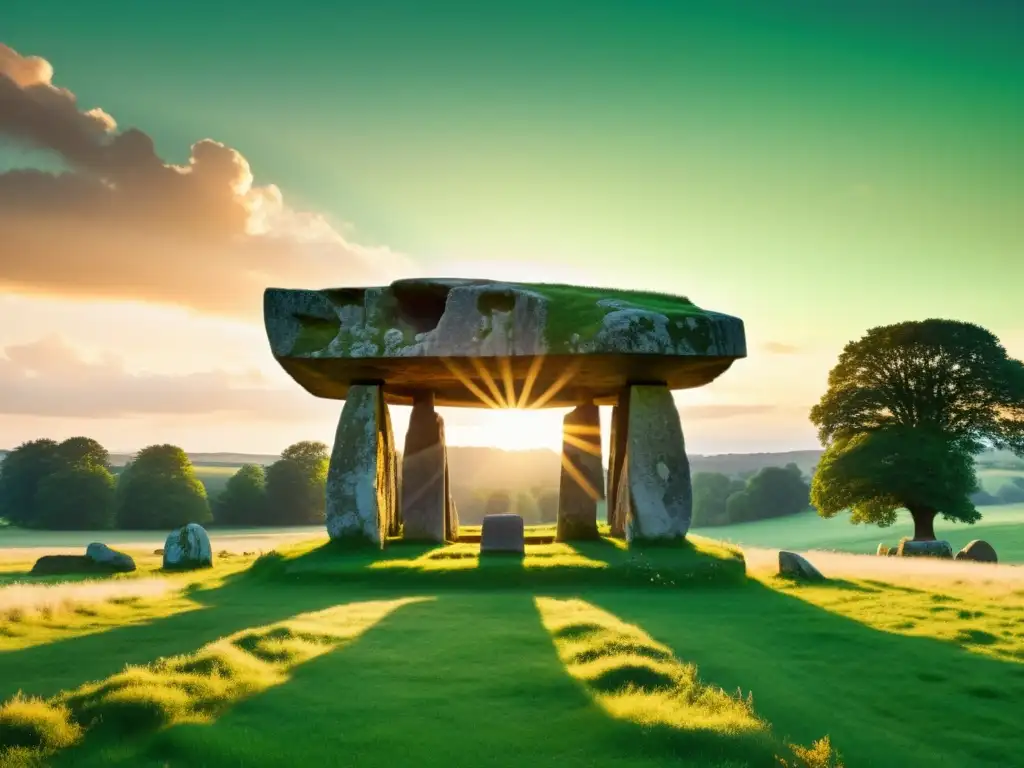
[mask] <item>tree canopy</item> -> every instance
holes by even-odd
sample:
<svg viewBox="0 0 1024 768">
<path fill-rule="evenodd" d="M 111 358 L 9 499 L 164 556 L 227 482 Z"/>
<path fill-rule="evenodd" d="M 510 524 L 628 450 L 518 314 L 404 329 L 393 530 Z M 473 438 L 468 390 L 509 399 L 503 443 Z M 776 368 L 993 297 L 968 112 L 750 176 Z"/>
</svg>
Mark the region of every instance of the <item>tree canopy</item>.
<svg viewBox="0 0 1024 768">
<path fill-rule="evenodd" d="M 35 523 L 38 527 L 57 530 L 91 530 L 112 528 L 115 522 L 114 505 L 116 479 L 106 467 L 89 462 L 85 462 L 58 470 L 44 478 L 39 485 L 36 496 L 37 519 Z"/>
<path fill-rule="evenodd" d="M 192 522 L 202 524 L 208 523 L 212 519 L 205 488 L 196 477 L 190 460 L 185 452 L 177 446 L 163 444 L 146 447 L 139 452 L 121 474 L 118 485 L 116 501 L 118 526 L 127 529 L 176 528 Z"/>
<path fill-rule="evenodd" d="M 50 439 L 41 439 L 22 443 L 7 454 L 0 467 L 0 515 L 15 525 L 29 527 L 36 525 L 38 520 L 36 497 L 39 486 L 43 480 L 59 467 L 57 442 Z"/>
<path fill-rule="evenodd" d="M 213 511 L 215 520 L 218 525 L 238 526 L 245 525 L 253 526 L 266 524 L 266 474 L 263 466 L 255 464 L 245 464 L 229 479 L 224 489 L 216 500 Z"/>
<path fill-rule="evenodd" d="M 329 462 L 328 448 L 323 442 L 303 441 L 286 448 L 282 453 L 282 458 L 267 468 L 265 481 L 268 523 L 279 525 L 298 525 L 323 523 L 325 519 L 326 495 L 326 481 Z"/>
<path fill-rule="evenodd" d="M 1024 455 L 1024 363 L 1009 357 L 997 338 L 985 329 L 967 322 L 931 319 L 873 328 L 861 339 L 847 344 L 828 378 L 828 389 L 818 404 L 811 409 L 811 421 L 818 427 L 820 440 L 826 446 L 833 440 L 892 425 L 929 428 L 974 453 L 985 447 L 1005 448 Z"/>
<path fill-rule="evenodd" d="M 799 467 L 793 462 L 784 467 L 768 466 L 757 470 L 745 482 L 717 472 L 696 472 L 692 479 L 693 495 L 693 525 L 697 527 L 733 524 L 795 514 L 805 510 L 809 505 L 810 488 Z"/>
</svg>

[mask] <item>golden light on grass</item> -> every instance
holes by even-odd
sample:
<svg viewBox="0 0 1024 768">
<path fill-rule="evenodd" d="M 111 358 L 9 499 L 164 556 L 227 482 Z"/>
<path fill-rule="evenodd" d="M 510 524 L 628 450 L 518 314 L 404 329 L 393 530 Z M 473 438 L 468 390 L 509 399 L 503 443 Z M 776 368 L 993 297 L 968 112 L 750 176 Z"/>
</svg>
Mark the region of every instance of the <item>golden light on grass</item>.
<svg viewBox="0 0 1024 768">
<path fill-rule="evenodd" d="M 192 654 L 165 658 L 143 666 L 129 666 L 118 674 L 47 699 L 18 696 L 0 706 L 0 733 L 16 732 L 21 736 L 16 744 L 6 738 L 4 744 L 38 759 L 78 742 L 83 732 L 93 728 L 122 728 L 136 732 L 157 729 L 184 722 L 211 722 L 236 701 L 288 681 L 291 669 L 353 641 L 394 611 L 408 604 L 432 598 L 407 598 L 359 602 L 303 614 L 274 624 L 233 633 L 203 647 Z M 0 748 L 0 764 L 10 756 L 10 749 Z"/>
</svg>

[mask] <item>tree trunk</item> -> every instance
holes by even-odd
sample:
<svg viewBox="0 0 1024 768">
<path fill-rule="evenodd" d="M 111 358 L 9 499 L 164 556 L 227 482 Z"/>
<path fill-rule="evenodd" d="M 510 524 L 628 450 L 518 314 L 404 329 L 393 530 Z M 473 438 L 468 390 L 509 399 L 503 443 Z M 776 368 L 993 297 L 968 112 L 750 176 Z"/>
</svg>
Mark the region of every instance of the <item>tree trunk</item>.
<svg viewBox="0 0 1024 768">
<path fill-rule="evenodd" d="M 937 511 L 929 507 L 908 507 L 913 519 L 914 525 L 914 534 L 913 539 L 917 541 L 932 541 L 936 540 L 934 528 L 934 520 L 937 515 Z"/>
</svg>

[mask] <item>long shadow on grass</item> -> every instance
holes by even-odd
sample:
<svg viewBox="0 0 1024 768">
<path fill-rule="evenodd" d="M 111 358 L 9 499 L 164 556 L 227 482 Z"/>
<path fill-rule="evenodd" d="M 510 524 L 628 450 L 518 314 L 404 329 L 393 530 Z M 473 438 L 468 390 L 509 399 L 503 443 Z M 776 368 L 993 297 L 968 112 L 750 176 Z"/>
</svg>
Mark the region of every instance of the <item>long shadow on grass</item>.
<svg viewBox="0 0 1024 768">
<path fill-rule="evenodd" d="M 198 607 L 140 623 L 113 627 L 91 634 L 75 636 L 0 654 L 0 702 L 21 690 L 30 695 L 48 696 L 88 681 L 101 679 L 121 670 L 127 664 L 142 664 L 162 657 L 188 652 L 228 634 L 253 626 L 269 624 L 295 615 L 358 599 L 354 591 L 318 587 L 297 589 L 256 572 L 245 571 L 231 576 L 220 587 L 191 589 L 186 592 Z"/>
<path fill-rule="evenodd" d="M 769 720 L 779 735 L 805 745 L 827 733 L 851 766 L 1003 766 L 1011 764 L 1024 752 L 1024 737 L 1014 703 L 1024 699 L 1024 665 L 968 652 L 947 641 L 888 633 L 831 612 L 755 581 L 727 593 L 697 590 L 688 592 L 593 592 L 586 599 L 627 622 L 643 627 L 654 639 L 675 649 L 678 656 L 699 665 L 703 678 L 727 690 L 752 691 L 757 712 Z"/>
<path fill-rule="evenodd" d="M 136 743 L 91 744 L 67 753 L 68 765 L 329 765 L 342 763 L 367 768 L 392 768 L 397 765 L 424 766 L 487 765 L 493 768 L 629 766 L 663 766 L 670 757 L 680 766 L 715 765 L 705 761 L 681 762 L 665 742 L 646 738 L 640 725 L 609 718 L 565 672 L 539 619 L 531 594 L 499 592 L 488 594 L 446 594 L 429 603 L 406 605 L 341 653 L 329 653 L 296 669 L 287 683 L 243 701 L 210 725 L 179 725 Z"/>
</svg>

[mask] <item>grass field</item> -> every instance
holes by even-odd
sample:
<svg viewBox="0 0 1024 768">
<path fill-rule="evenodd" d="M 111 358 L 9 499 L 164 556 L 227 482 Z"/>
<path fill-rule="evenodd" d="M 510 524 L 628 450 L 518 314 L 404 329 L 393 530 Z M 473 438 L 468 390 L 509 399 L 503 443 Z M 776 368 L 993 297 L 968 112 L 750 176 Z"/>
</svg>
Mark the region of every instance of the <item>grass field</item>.
<svg viewBox="0 0 1024 768">
<path fill-rule="evenodd" d="M 1015 702 L 1024 697 L 1024 568 L 839 556 L 847 572 L 826 585 L 806 586 L 779 580 L 758 561 L 736 579 L 737 553 L 695 536 L 696 547 L 629 553 L 614 544 L 537 545 L 525 560 L 479 559 L 471 547 L 393 547 L 383 558 L 282 539 L 278 555 L 224 555 L 210 572 L 164 575 L 148 541 L 122 542 L 139 562 L 139 572 L 109 579 L 61 583 L 26 576 L 31 547 L 0 549 L 0 568 L 9 584 L 0 588 L 0 724 L 1 765 L 201 766 L 328 764 L 437 766 L 778 766 L 776 754 L 797 766 L 829 766 L 826 759 L 796 758 L 788 744 L 809 746 L 827 735 L 847 766 L 1008 766 L 1024 751 Z M 718 562 L 723 569 L 701 586 L 680 577 Z M 213 533 L 216 551 L 241 550 L 228 534 Z M 825 574 L 840 572 L 839 563 L 818 561 Z M 858 579 L 857 563 L 875 566 Z"/>
<path fill-rule="evenodd" d="M 848 515 L 842 514 L 830 519 L 823 519 L 812 510 L 794 516 L 750 523 L 702 529 L 698 533 L 747 547 L 787 548 L 799 551 L 826 550 L 856 553 L 874 553 L 879 543 L 896 544 L 902 536 L 913 536 L 913 526 L 908 514 L 900 516 L 896 524 L 889 528 L 851 524 Z M 1024 505 L 982 506 L 982 520 L 972 525 L 950 523 L 939 518 L 936 522 L 936 535 L 949 541 L 956 551 L 972 539 L 984 539 L 995 547 L 1001 563 L 1024 563 Z"/>
</svg>

